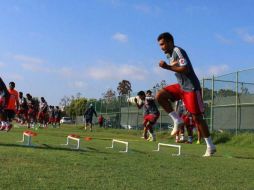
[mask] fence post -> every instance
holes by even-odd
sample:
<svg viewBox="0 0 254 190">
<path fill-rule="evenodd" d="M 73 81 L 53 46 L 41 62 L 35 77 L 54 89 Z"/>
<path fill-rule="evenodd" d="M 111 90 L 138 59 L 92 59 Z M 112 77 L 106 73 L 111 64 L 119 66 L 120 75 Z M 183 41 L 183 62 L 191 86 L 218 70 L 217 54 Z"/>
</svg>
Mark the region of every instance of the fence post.
<svg viewBox="0 0 254 190">
<path fill-rule="evenodd" d="M 235 112 L 236 110 L 236 136 L 238 133 L 238 97 L 239 99 L 238 92 L 238 77 L 239 79 L 238 74 L 239 73 L 237 70 L 236 75 L 236 99 L 235 106 L 236 104 L 235 110 L 236 108 Z"/>
<path fill-rule="evenodd" d="M 128 106 L 127 119 L 127 129 L 129 125 L 129 111 L 130 103 L 128 101 Z M 129 96 L 130 99 L 130 92 L 128 96 Z"/>
<path fill-rule="evenodd" d="M 210 121 L 210 129 L 212 132 L 214 127 L 213 124 L 214 126 L 213 119 L 214 115 L 213 111 L 214 99 L 214 74 L 212 77 L 212 86 L 211 97 L 212 95 L 211 100 L 211 106 Z"/>
</svg>

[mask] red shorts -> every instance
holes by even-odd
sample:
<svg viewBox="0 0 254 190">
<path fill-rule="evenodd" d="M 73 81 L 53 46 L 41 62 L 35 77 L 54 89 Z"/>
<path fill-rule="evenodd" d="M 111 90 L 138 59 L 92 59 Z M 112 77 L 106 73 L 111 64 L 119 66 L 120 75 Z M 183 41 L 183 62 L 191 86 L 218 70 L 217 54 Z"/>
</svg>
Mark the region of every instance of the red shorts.
<svg viewBox="0 0 254 190">
<path fill-rule="evenodd" d="M 60 118 L 55 118 L 55 122 L 58 123 L 60 123 L 61 118 L 60 120 Z"/>
<path fill-rule="evenodd" d="M 183 120 L 185 125 L 188 126 L 194 126 L 194 121 L 192 117 L 187 115 L 182 115 L 182 117 L 181 117 Z"/>
<path fill-rule="evenodd" d="M 147 114 L 149 115 L 145 115 L 144 118 L 144 124 L 145 126 L 147 122 L 152 122 L 150 123 L 155 124 L 160 115 L 158 113 L 157 115 L 153 114 Z"/>
<path fill-rule="evenodd" d="M 194 91 L 189 92 L 182 90 L 179 84 L 174 84 L 172 85 L 171 85 L 164 87 L 165 90 L 170 93 L 171 96 L 173 96 L 173 100 L 171 101 L 177 101 L 181 99 L 182 99 L 184 103 L 186 108 L 190 113 L 195 114 L 200 114 L 204 112 L 204 107 L 202 98 L 200 90 Z"/>
<path fill-rule="evenodd" d="M 50 123 L 55 123 L 55 118 L 54 117 L 50 117 L 49 120 Z"/>
<path fill-rule="evenodd" d="M 42 112 L 39 112 L 38 115 L 38 119 L 40 120 L 44 120 L 46 118 L 46 114 Z"/>
</svg>

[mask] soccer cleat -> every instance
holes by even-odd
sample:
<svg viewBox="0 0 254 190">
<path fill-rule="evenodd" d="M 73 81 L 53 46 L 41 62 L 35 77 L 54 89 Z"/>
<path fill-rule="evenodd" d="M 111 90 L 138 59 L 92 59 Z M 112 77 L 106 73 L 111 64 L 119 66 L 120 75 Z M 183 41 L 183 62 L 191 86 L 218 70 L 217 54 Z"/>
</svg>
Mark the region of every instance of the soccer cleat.
<svg viewBox="0 0 254 190">
<path fill-rule="evenodd" d="M 197 141 L 196 144 L 199 144 L 197 145 L 201 144 L 200 141 Z"/>
<path fill-rule="evenodd" d="M 8 124 L 6 128 L 6 132 L 8 132 L 12 129 L 13 125 L 12 124 Z"/>
<path fill-rule="evenodd" d="M 181 119 L 180 121 L 174 122 L 174 126 L 172 131 L 171 132 L 171 136 L 175 136 L 179 131 L 179 128 L 184 125 L 184 123 Z"/>
<path fill-rule="evenodd" d="M 216 151 L 216 147 L 211 147 L 207 148 L 207 149 L 204 155 L 202 156 L 205 157 L 209 157 L 213 156 L 213 153 L 214 155 Z"/>
</svg>

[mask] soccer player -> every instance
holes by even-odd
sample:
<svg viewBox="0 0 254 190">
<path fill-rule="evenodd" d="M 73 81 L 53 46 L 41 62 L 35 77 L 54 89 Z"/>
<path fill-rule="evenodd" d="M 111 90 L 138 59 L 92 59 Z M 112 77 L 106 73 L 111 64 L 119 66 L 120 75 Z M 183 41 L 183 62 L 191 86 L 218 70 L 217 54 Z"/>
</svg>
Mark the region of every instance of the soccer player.
<svg viewBox="0 0 254 190">
<path fill-rule="evenodd" d="M 179 127 L 183 125 L 183 120 L 179 116 L 173 109 L 169 101 L 173 102 L 182 99 L 185 105 L 187 110 L 192 114 L 195 125 L 199 128 L 206 143 L 207 147 L 204 157 L 211 156 L 216 152 L 216 148 L 212 141 L 208 127 L 205 120 L 203 118 L 204 107 L 203 106 L 203 101 L 201 95 L 201 88 L 200 83 L 194 71 L 186 52 L 182 48 L 175 46 L 173 36 L 169 33 L 166 32 L 159 35 L 157 39 L 161 49 L 166 55 L 169 60 L 169 64 L 162 60 L 159 62 L 159 66 L 164 69 L 175 72 L 176 77 L 178 81 L 178 84 L 169 85 L 160 90 L 157 95 L 156 98 L 158 102 L 174 121 L 174 127 L 170 135 L 174 135 L 179 131 Z"/>
<path fill-rule="evenodd" d="M 101 114 L 98 118 L 98 123 L 100 127 L 103 127 L 104 119 L 102 115 Z"/>
<path fill-rule="evenodd" d="M 6 86 L 1 77 L 0 78 L 0 122 L 1 120 L 0 125 L 0 130 L 10 129 L 12 128 L 8 125 L 10 125 L 7 121 L 7 119 L 5 109 L 9 100 L 10 96 L 9 92 Z"/>
<path fill-rule="evenodd" d="M 41 99 L 39 109 L 38 118 L 38 122 L 43 125 L 44 128 L 47 127 L 47 120 L 48 116 L 47 113 L 48 109 L 48 105 L 44 97 L 41 97 Z"/>
<path fill-rule="evenodd" d="M 49 124 L 51 124 L 54 129 L 56 127 L 56 123 L 55 120 L 56 122 L 55 117 L 55 110 L 54 106 L 50 105 L 49 108 L 49 113 L 48 111 L 49 117 L 48 125 Z"/>
<path fill-rule="evenodd" d="M 9 84 L 9 88 L 8 91 L 10 95 L 9 98 L 7 105 L 5 109 L 5 111 L 7 119 L 7 128 L 6 126 L 5 130 L 8 131 L 12 128 L 12 124 L 11 123 L 13 119 L 14 119 L 19 106 L 19 94 L 15 89 L 15 84 L 14 82 L 10 82 Z"/>
<path fill-rule="evenodd" d="M 59 129 L 60 127 L 60 123 L 61 115 L 61 111 L 59 107 L 60 106 L 56 106 L 55 113 L 55 125 L 59 124 L 58 125 Z"/>
<path fill-rule="evenodd" d="M 26 123 L 24 122 L 27 121 L 28 111 L 28 107 L 26 98 L 23 96 L 23 92 L 19 92 L 19 106 L 17 114 L 19 122 L 22 124 Z"/>
<path fill-rule="evenodd" d="M 33 98 L 31 94 L 30 96 L 29 92 L 27 95 L 26 93 L 28 108 L 28 118 L 27 122 L 28 124 L 28 128 L 36 126 L 35 125 L 36 121 L 36 117 L 37 113 L 36 108 L 37 107 L 36 104 L 35 100 Z"/>
<path fill-rule="evenodd" d="M 90 131 L 92 131 L 92 127 L 93 123 L 92 122 L 93 116 L 94 114 L 97 118 L 97 114 L 92 104 L 90 104 L 88 109 L 86 109 L 85 113 L 84 111 L 85 126 L 85 130 L 87 130 L 87 126 L 90 126 Z"/>
<path fill-rule="evenodd" d="M 138 96 L 141 100 L 141 104 L 138 104 L 138 102 L 137 98 L 135 98 L 135 102 L 137 107 L 140 109 L 143 107 L 144 113 L 144 119 L 143 123 L 144 127 L 144 139 L 154 141 L 156 141 L 156 135 L 154 130 L 153 127 L 160 115 L 160 113 L 155 103 L 155 99 L 152 95 L 152 93 L 149 89 L 146 93 L 143 91 L 138 92 Z M 148 132 L 150 132 L 151 136 L 149 139 L 148 135 Z"/>
</svg>

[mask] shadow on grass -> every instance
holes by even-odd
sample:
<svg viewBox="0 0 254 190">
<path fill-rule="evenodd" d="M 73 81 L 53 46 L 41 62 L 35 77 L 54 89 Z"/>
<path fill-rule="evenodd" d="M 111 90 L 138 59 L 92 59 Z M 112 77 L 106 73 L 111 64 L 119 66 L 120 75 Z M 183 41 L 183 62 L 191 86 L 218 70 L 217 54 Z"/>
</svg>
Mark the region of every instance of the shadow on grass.
<svg viewBox="0 0 254 190">
<path fill-rule="evenodd" d="M 35 145 L 30 146 L 23 144 L 6 144 L 0 143 L 0 146 L 10 147 L 23 148 L 31 148 L 49 150 L 67 151 L 69 151 L 73 152 L 73 151 L 85 153 L 85 152 L 89 153 L 96 152 L 94 153 L 106 154 L 110 154 L 109 152 L 99 151 L 98 149 L 90 147 L 80 148 L 82 149 L 76 149 L 69 146 L 69 147 L 63 145 L 63 147 L 59 147 L 51 146 L 47 144 Z"/>
</svg>

